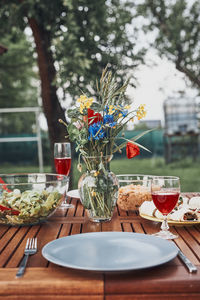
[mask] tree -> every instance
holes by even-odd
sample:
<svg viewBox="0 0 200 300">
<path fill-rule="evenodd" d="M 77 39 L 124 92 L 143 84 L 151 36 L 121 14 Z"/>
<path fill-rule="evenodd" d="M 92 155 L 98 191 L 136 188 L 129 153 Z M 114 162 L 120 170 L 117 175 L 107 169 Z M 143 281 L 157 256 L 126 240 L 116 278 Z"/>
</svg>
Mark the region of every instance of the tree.
<svg viewBox="0 0 200 300">
<path fill-rule="evenodd" d="M 62 125 L 58 123 L 58 118 L 65 119 L 65 114 L 63 109 L 59 100 L 69 101 L 69 95 L 73 97 L 79 95 L 81 88 L 86 93 L 88 89 L 92 95 L 96 93 L 91 87 L 95 85 L 95 81 L 107 63 L 111 64 L 119 81 L 141 61 L 141 53 L 135 53 L 133 39 L 131 41 L 127 34 L 126 26 L 132 22 L 131 5 L 128 1 L 114 0 L 59 0 L 55 1 L 41 0 L 3 0 L 0 5 L 0 31 L 4 30 L 9 33 L 9 29 L 15 27 L 19 28 L 23 30 L 27 27 L 31 28 L 34 40 L 33 48 L 37 54 L 39 72 L 41 83 L 41 93 L 44 112 L 47 120 L 52 152 L 53 150 L 53 142 L 62 140 L 66 134 L 65 129 Z M 57 95 L 59 91 L 62 91 L 62 97 Z"/>
<path fill-rule="evenodd" d="M 200 0 L 192 1 L 178 0 L 174 1 L 170 0 L 144 0 L 142 4 L 138 8 L 138 13 L 144 15 L 148 20 L 148 25 L 144 26 L 145 31 L 148 32 L 156 29 L 157 33 L 155 42 L 152 46 L 158 50 L 161 56 L 167 56 L 167 58 L 175 63 L 177 70 L 184 73 L 189 80 L 191 84 L 199 88 L 200 86 L 200 63 L 199 65 L 200 57 L 200 23 L 199 19 L 200 5 Z"/>
<path fill-rule="evenodd" d="M 1 41 L 9 50 L 0 57 L 0 108 L 4 108 L 30 106 L 37 106 L 37 88 L 34 84 L 34 78 L 37 79 L 36 74 L 33 70 L 33 66 L 35 65 L 35 61 L 30 53 L 31 53 L 31 45 L 27 40 L 23 32 L 20 31 L 13 28 L 9 35 L 2 32 Z M 8 116 L 8 114 L 2 114 L 0 120 L 0 134 L 23 133 L 32 133 L 33 125 L 35 122 L 35 118 L 33 114 L 27 115 L 20 113 L 20 115 L 13 114 Z"/>
</svg>

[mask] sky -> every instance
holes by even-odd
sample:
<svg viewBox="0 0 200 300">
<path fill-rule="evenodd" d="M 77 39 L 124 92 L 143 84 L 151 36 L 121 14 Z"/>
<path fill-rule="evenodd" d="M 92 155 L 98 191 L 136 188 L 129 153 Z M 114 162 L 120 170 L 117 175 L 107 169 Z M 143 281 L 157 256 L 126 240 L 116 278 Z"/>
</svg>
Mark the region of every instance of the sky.
<svg viewBox="0 0 200 300">
<path fill-rule="evenodd" d="M 179 91 L 183 91 L 186 93 L 186 97 L 196 97 L 196 90 L 189 88 L 186 84 L 185 79 L 185 75 L 180 72 L 176 70 L 175 65 L 167 59 L 160 58 L 154 51 L 149 51 L 147 58 L 147 64 L 149 60 L 154 61 L 156 65 L 152 66 L 146 65 L 141 65 L 135 74 L 138 82 L 137 88 L 129 88 L 128 95 L 132 98 L 134 102 L 134 106 L 137 106 L 141 104 L 146 104 L 147 114 L 145 120 L 161 120 L 162 124 L 164 124 L 164 117 L 163 104 L 165 100 L 169 97 L 175 97 Z"/>
</svg>

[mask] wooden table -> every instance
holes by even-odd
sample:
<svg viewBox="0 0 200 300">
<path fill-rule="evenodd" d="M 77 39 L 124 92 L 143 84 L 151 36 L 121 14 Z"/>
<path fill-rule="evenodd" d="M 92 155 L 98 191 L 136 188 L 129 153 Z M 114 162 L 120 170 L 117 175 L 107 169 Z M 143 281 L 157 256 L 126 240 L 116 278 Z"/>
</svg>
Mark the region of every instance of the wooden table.
<svg viewBox="0 0 200 300">
<path fill-rule="evenodd" d="M 50 300 L 65 299 L 104 299 L 108 300 L 115 299 L 149 299 L 168 299 L 172 300 L 181 298 L 183 300 L 200 299 L 200 226 L 197 225 L 188 227 L 171 227 L 171 230 L 179 234 L 179 238 L 175 240 L 176 243 L 192 262 L 198 266 L 198 272 L 190 275 L 178 257 L 164 265 L 144 270 L 133 271 L 125 273 L 99 273 L 83 271 L 79 271 L 61 267 L 50 263 L 42 257 L 41 250 L 46 243 L 60 237 L 81 233 L 103 231 L 119 231 L 134 232 L 150 234 L 158 231 L 161 224 L 143 219 L 134 212 L 130 213 L 116 209 L 114 216 L 111 222 L 102 224 L 94 224 L 89 221 L 81 204 L 78 199 L 71 199 L 75 206 L 75 208 L 67 210 L 60 209 L 45 223 L 30 227 L 12 227 L 0 225 L 0 298 L 9 299 L 46 299 Z M 38 253 L 30 257 L 25 275 L 21 278 L 15 278 L 16 271 L 22 257 L 27 237 L 38 237 Z"/>
</svg>

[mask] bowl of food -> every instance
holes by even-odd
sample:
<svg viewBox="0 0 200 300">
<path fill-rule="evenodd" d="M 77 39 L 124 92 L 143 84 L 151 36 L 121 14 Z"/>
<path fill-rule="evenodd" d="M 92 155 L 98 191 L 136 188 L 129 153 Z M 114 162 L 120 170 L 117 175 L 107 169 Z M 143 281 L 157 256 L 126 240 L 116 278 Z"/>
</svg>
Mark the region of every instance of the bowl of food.
<svg viewBox="0 0 200 300">
<path fill-rule="evenodd" d="M 46 173 L 26 173 L 22 174 L 0 174 L 0 224 L 17 225 L 33 225 L 45 221 L 53 214 L 63 201 L 66 195 L 68 188 L 69 179 L 68 176 Z"/>
<path fill-rule="evenodd" d="M 149 175 L 133 174 L 124 174 L 122 175 L 117 175 L 117 176 L 119 183 L 118 198 L 117 203 L 119 207 L 123 210 L 137 210 L 144 201 L 150 201 L 152 200 L 151 193 L 151 181 L 153 176 Z"/>
</svg>

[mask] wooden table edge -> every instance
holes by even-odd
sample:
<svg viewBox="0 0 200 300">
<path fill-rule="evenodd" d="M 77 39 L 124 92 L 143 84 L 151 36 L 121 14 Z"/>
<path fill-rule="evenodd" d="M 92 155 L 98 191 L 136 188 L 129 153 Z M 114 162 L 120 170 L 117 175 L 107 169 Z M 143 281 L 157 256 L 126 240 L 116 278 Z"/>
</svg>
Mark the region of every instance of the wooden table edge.
<svg viewBox="0 0 200 300">
<path fill-rule="evenodd" d="M 28 295 L 26 294 L 35 295 L 70 295 L 104 295 L 104 278 L 103 274 L 72 270 L 71 269 L 59 267 L 55 266 L 50 268 L 27 268 L 25 273 L 22 278 L 16 278 L 16 273 L 19 268 L 0 268 L 0 296 L 13 295 Z"/>
</svg>

